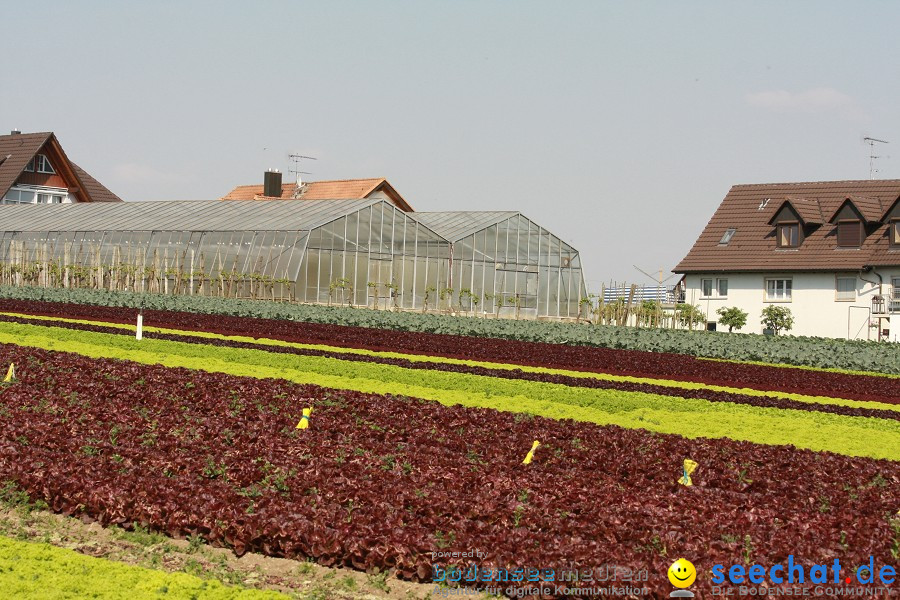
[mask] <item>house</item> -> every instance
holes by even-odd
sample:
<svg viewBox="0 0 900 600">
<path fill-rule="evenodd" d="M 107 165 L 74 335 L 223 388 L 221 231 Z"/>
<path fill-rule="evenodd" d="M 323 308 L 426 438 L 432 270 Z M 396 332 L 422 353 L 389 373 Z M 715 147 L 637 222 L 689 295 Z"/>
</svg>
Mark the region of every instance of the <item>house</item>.
<svg viewBox="0 0 900 600">
<path fill-rule="evenodd" d="M 766 306 L 788 306 L 795 320 L 791 334 L 837 338 L 900 340 L 900 180 L 851 181 L 739 185 L 732 187 L 687 255 L 672 271 L 682 274 L 686 302 L 699 305 L 706 315 L 709 330 L 716 327 L 718 308 L 736 306 L 750 314 L 742 332 L 762 333 L 761 312 Z"/>
<path fill-rule="evenodd" d="M 83 202 L 121 202 L 120 198 L 109 190 L 76 164 L 70 161 L 53 132 L 31 133 L 22 133 L 14 129 L 10 134 L 0 136 L 0 204 L 53 204 Z"/>
<path fill-rule="evenodd" d="M 280 172 L 269 170 L 264 177 L 264 185 L 244 185 L 236 187 L 220 199 L 224 201 L 239 200 L 267 200 L 290 199 L 313 200 L 353 199 L 379 199 L 387 201 L 406 213 L 414 210 L 385 178 L 359 179 L 282 183 Z"/>
</svg>

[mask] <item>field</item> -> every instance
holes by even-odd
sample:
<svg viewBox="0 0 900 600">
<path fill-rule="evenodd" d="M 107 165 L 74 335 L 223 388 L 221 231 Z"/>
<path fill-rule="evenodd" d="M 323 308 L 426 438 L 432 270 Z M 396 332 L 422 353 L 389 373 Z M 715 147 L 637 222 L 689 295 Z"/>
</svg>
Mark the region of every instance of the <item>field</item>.
<svg viewBox="0 0 900 600">
<path fill-rule="evenodd" d="M 540 587 L 528 575 L 597 571 L 615 565 L 623 596 L 665 598 L 671 590 L 665 570 L 682 555 L 698 566 L 697 595 L 708 592 L 711 564 L 777 564 L 788 558 L 808 564 L 896 565 L 900 556 L 900 378 L 855 366 L 842 373 L 829 361 L 803 367 L 714 360 L 699 356 L 524 340 L 160 310 L 145 310 L 144 340 L 134 339 L 134 308 L 0 299 L 0 364 L 15 364 L 15 378 L 0 389 L 0 481 L 9 491 L 43 503 L 54 513 L 117 528 L 201 542 L 240 555 L 252 553 L 375 574 L 388 572 L 400 580 L 428 584 L 457 569 L 452 586 L 499 587 L 512 596 Z M 678 484 L 686 458 L 697 462 L 690 487 Z M 537 440 L 532 461 L 522 463 Z"/>
</svg>

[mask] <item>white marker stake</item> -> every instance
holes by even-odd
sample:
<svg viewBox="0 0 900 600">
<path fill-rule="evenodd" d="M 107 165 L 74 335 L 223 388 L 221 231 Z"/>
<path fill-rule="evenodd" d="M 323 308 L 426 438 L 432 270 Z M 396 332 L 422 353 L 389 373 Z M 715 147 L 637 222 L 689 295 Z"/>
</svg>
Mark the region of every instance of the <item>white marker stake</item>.
<svg viewBox="0 0 900 600">
<path fill-rule="evenodd" d="M 141 310 L 138 315 L 137 318 L 136 336 L 136 340 L 141 340 L 143 333 L 143 315 Z"/>
</svg>

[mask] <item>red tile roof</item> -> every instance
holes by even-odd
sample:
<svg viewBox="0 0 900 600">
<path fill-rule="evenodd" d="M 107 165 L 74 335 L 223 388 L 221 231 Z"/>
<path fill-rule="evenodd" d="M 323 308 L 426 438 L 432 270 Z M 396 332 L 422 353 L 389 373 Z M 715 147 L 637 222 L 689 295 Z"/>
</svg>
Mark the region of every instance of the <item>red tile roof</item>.
<svg viewBox="0 0 900 600">
<path fill-rule="evenodd" d="M 47 152 L 50 145 L 51 151 L 58 155 L 65 164 L 57 165 L 63 176 L 67 176 L 70 188 L 79 188 L 77 194 L 81 200 L 106 202 L 122 200 L 82 169 L 70 161 L 52 132 L 41 132 L 39 133 L 25 133 L 5 135 L 0 136 L 0 199 L 13 186 L 23 173 L 25 168 L 35 155 L 42 151 Z"/>
<path fill-rule="evenodd" d="M 728 193 L 687 255 L 673 270 L 677 273 L 743 271 L 823 271 L 858 270 L 867 265 L 900 265 L 900 250 L 891 250 L 888 238 L 889 225 L 884 223 L 870 225 L 863 245 L 859 249 L 836 248 L 836 226 L 827 222 L 849 197 L 867 220 L 874 214 L 879 215 L 876 221 L 880 221 L 900 197 L 900 180 L 864 180 L 823 182 L 735 185 Z M 807 224 L 805 237 L 798 248 L 785 249 L 777 248 L 774 227 L 770 222 L 776 211 L 788 200 Z M 728 244 L 720 244 L 723 234 L 730 228 L 737 229 Z"/>
<path fill-rule="evenodd" d="M 122 202 L 122 199 L 112 192 L 79 166 L 71 161 L 70 163 L 82 182 L 92 202 Z"/>
<path fill-rule="evenodd" d="M 263 196 L 264 187 L 261 183 L 260 185 L 245 185 L 236 187 L 219 200 L 257 200 L 276 199 L 280 197 L 271 197 Z M 285 199 L 292 199 L 296 187 L 295 183 L 282 184 L 282 193 L 280 198 Z"/>
<path fill-rule="evenodd" d="M 52 133 L 48 132 L 40 133 L 26 133 L 0 136 L 0 176 L 0 199 L 12 187 L 23 172 L 26 166 L 49 139 Z"/>
<path fill-rule="evenodd" d="M 840 203 L 837 210 L 829 217 L 828 221 L 833 222 L 839 211 L 847 201 L 851 202 L 866 222 L 871 223 L 875 223 L 880 221 L 884 212 L 888 207 L 882 209 L 881 202 L 876 198 L 868 198 L 854 195 L 848 197 L 845 201 Z"/>
<path fill-rule="evenodd" d="M 778 203 L 770 213 L 769 224 L 773 223 L 776 216 L 785 205 L 789 205 L 797 214 L 804 223 L 812 225 L 815 224 L 821 225 L 824 221 L 820 205 L 817 199 L 797 198 L 787 198 L 782 202 Z"/>
<path fill-rule="evenodd" d="M 383 178 L 371 179 L 341 180 L 309 182 L 300 197 L 307 200 L 342 198 L 364 198 L 374 191 L 387 180 Z"/>
<path fill-rule="evenodd" d="M 412 213 L 412 208 L 389 183 L 385 178 L 330 180 L 304 183 L 298 192 L 296 183 L 283 183 L 281 197 L 271 197 L 263 196 L 264 185 L 249 185 L 237 186 L 220 200 L 263 200 L 286 199 L 315 200 L 346 199 L 363 199 L 376 192 L 381 191 L 400 209 Z"/>
</svg>

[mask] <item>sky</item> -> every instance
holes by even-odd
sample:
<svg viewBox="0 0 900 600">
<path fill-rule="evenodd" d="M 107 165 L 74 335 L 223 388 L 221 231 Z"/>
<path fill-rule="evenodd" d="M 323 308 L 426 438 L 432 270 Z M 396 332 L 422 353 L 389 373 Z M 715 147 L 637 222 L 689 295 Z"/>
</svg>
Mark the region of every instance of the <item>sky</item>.
<svg viewBox="0 0 900 600">
<path fill-rule="evenodd" d="M 267 167 L 289 173 L 291 152 L 317 158 L 300 164 L 309 180 L 385 177 L 416 210 L 517 210 L 580 250 L 589 288 L 597 293 L 602 282 L 652 283 L 661 268 L 665 279 L 685 255 L 730 187 L 735 184 L 870 178 L 868 136 L 891 142 L 876 147 L 877 178 L 900 178 L 900 35 L 900 3 L 891 1 L 673 2 L 388 1 L 110 2 L 45 0 L 4 4 L 0 57 L 0 130 L 54 131 L 70 158 L 127 201 L 217 199 L 237 185 L 260 183 Z"/>
</svg>

